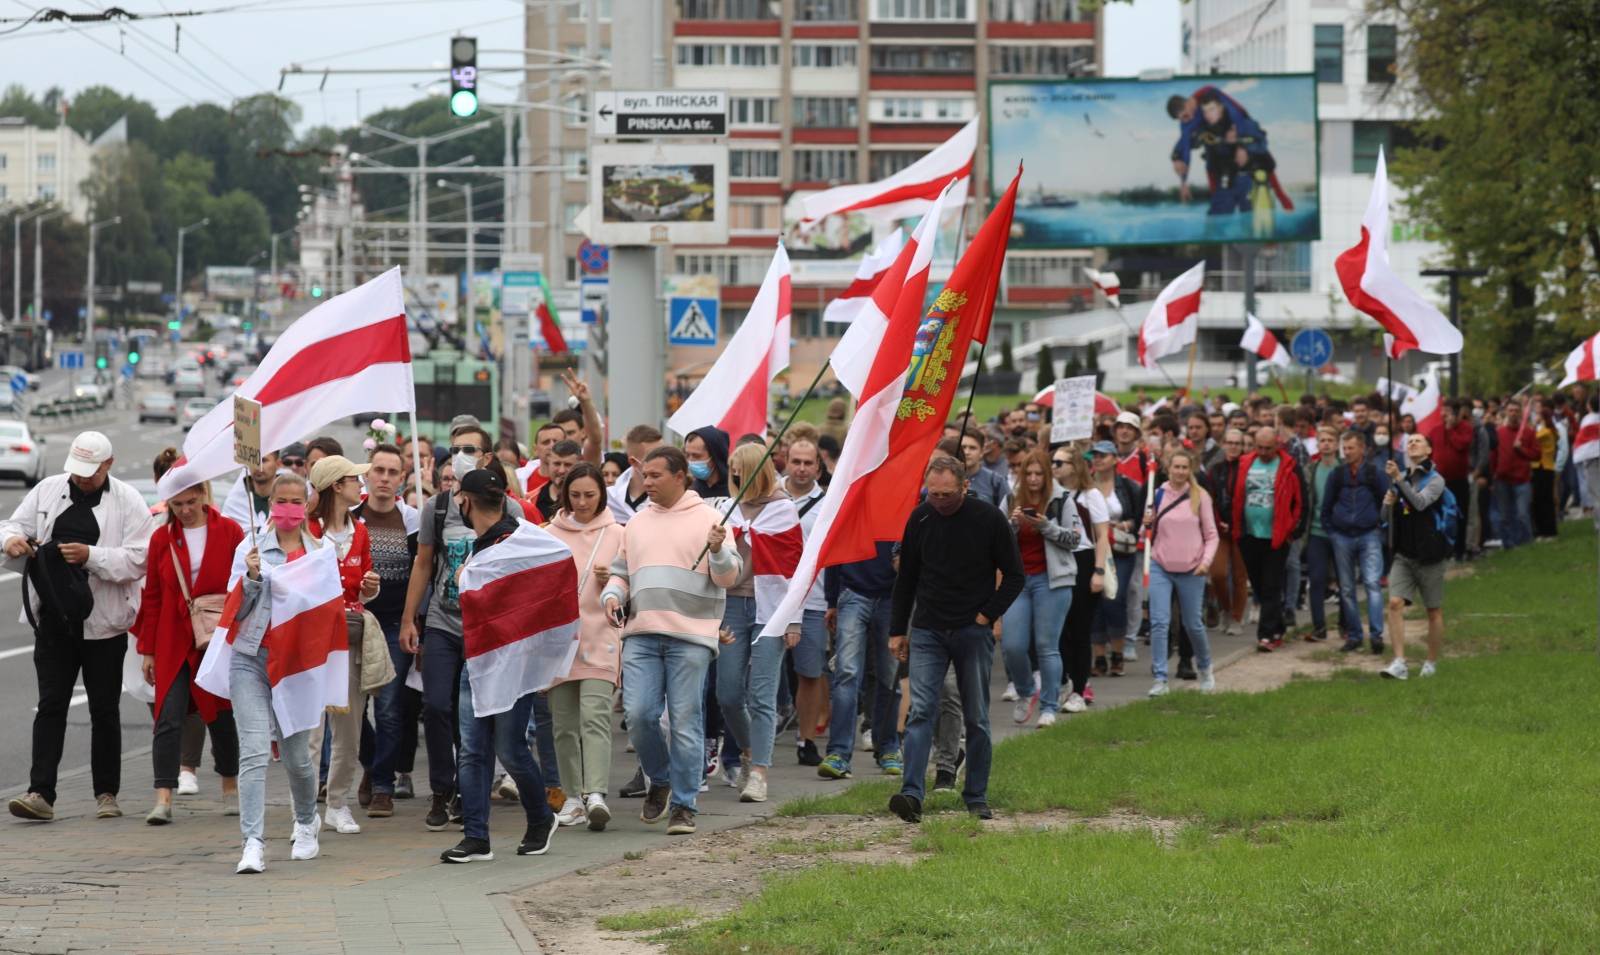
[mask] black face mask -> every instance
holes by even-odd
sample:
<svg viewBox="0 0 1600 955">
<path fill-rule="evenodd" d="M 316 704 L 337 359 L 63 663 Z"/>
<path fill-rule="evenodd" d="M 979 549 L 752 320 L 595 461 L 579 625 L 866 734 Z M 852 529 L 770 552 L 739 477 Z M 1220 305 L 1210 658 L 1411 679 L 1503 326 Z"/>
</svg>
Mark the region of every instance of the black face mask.
<svg viewBox="0 0 1600 955">
<path fill-rule="evenodd" d="M 458 512 L 462 522 L 465 526 L 470 528 L 472 525 L 469 508 L 464 504 L 458 504 Z"/>
</svg>

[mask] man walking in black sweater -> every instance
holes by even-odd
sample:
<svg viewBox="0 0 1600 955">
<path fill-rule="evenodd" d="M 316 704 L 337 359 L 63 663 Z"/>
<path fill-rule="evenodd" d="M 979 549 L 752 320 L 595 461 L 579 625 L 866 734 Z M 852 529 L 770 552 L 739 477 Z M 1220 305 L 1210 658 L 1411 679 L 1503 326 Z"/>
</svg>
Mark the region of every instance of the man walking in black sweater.
<svg viewBox="0 0 1600 955">
<path fill-rule="evenodd" d="M 905 767 L 902 790 L 890 799 L 890 809 L 907 822 L 919 822 L 939 691 L 948 668 L 953 665 L 961 698 L 967 739 L 967 775 L 962 794 L 969 811 L 981 819 L 991 818 L 986 795 L 992 751 L 988 713 L 994 625 L 1021 591 L 1025 580 L 1019 551 L 1005 514 L 991 504 L 968 496 L 964 468 L 952 458 L 937 455 L 925 471 L 926 499 L 911 512 L 904 535 L 893 597 L 889 646 L 899 660 L 909 660 L 911 703 L 903 744 Z"/>
</svg>

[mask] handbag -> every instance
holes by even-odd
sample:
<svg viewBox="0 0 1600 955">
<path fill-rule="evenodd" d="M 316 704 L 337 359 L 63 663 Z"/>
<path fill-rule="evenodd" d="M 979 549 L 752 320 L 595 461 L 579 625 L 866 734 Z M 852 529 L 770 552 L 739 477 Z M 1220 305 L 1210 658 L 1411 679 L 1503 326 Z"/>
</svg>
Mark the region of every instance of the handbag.
<svg viewBox="0 0 1600 955">
<path fill-rule="evenodd" d="M 375 616 L 369 610 L 362 613 L 363 619 L 363 634 L 361 648 L 360 677 L 360 688 L 363 693 L 373 694 L 393 681 L 397 675 L 388 648 L 387 640 Z"/>
<path fill-rule="evenodd" d="M 190 595 L 187 576 L 177 559 L 175 549 L 169 546 L 169 552 L 186 606 L 192 630 L 195 649 L 204 650 L 213 636 L 222 616 L 227 595 L 211 594 L 194 597 Z"/>
</svg>

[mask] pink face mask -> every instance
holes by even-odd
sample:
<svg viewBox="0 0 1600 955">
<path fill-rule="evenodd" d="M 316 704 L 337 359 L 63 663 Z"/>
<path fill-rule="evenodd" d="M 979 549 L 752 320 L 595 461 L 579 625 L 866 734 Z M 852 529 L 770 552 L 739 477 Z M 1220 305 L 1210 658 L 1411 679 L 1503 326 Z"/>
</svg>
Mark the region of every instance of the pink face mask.
<svg viewBox="0 0 1600 955">
<path fill-rule="evenodd" d="M 290 531 L 302 524 L 305 520 L 306 512 L 305 505 L 301 503 L 281 502 L 275 502 L 270 506 L 269 514 L 270 520 L 279 531 Z"/>
</svg>

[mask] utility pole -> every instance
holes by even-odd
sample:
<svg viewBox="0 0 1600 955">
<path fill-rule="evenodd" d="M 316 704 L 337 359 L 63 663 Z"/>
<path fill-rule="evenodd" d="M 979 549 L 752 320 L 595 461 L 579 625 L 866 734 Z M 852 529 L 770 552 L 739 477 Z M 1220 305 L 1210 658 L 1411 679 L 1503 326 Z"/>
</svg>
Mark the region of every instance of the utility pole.
<svg viewBox="0 0 1600 955">
<path fill-rule="evenodd" d="M 1256 247 L 1252 245 L 1245 245 L 1240 248 L 1243 259 L 1243 292 L 1244 310 L 1247 316 L 1253 315 L 1255 308 L 1255 283 Z M 1257 360 L 1255 355 L 1247 353 L 1246 360 L 1247 382 L 1247 394 L 1253 394 L 1258 387 L 1257 372 Z"/>
<path fill-rule="evenodd" d="M 87 278 L 85 296 L 86 301 L 84 341 L 92 357 L 98 355 L 95 339 L 95 307 L 96 251 L 98 231 L 104 227 L 121 224 L 121 216 L 116 216 L 111 219 L 91 224 L 89 230 L 89 241 L 87 257 Z"/>
<path fill-rule="evenodd" d="M 43 213 L 35 218 L 35 242 L 33 301 L 34 321 L 42 321 L 42 226 L 45 221 L 65 215 L 66 209 L 57 209 Z"/>
<path fill-rule="evenodd" d="M 465 312 L 464 329 L 469 327 L 476 317 L 474 280 L 476 259 L 473 199 L 473 185 L 462 183 L 456 183 L 440 178 L 437 182 L 438 188 L 455 188 L 462 191 L 465 204 L 466 256 L 465 264 L 466 284 L 464 300 Z"/>
<path fill-rule="evenodd" d="M 25 221 L 42 215 L 50 208 L 46 206 L 24 214 L 20 213 L 14 215 L 13 282 L 13 304 L 11 321 L 16 322 L 21 320 L 21 264 L 22 226 Z"/>
<path fill-rule="evenodd" d="M 180 227 L 177 234 L 175 279 L 174 290 L 174 316 L 181 324 L 182 316 L 183 273 L 184 249 L 185 238 L 188 233 L 209 225 L 209 218 L 204 218 L 191 225 Z"/>
<path fill-rule="evenodd" d="M 484 120 L 431 137 L 406 137 L 369 124 L 361 124 L 362 131 L 378 135 L 400 144 L 414 147 L 417 151 L 417 164 L 411 174 L 411 195 L 412 209 L 410 220 L 412 227 L 409 252 L 409 268 L 412 275 L 419 279 L 427 274 L 426 252 L 428 211 L 428 151 L 431 146 L 479 131 L 492 125 L 492 120 Z"/>
<path fill-rule="evenodd" d="M 1453 268 L 1442 268 L 1440 269 L 1423 269 L 1420 274 L 1424 277 L 1444 277 L 1449 279 L 1449 318 L 1453 327 L 1460 328 L 1459 309 L 1459 282 L 1461 278 L 1471 278 L 1484 277 L 1487 273 L 1486 269 Z M 1448 356 L 1450 371 L 1450 384 L 1449 397 L 1454 398 L 1459 397 L 1460 373 L 1460 356 L 1458 351 Z"/>
</svg>

